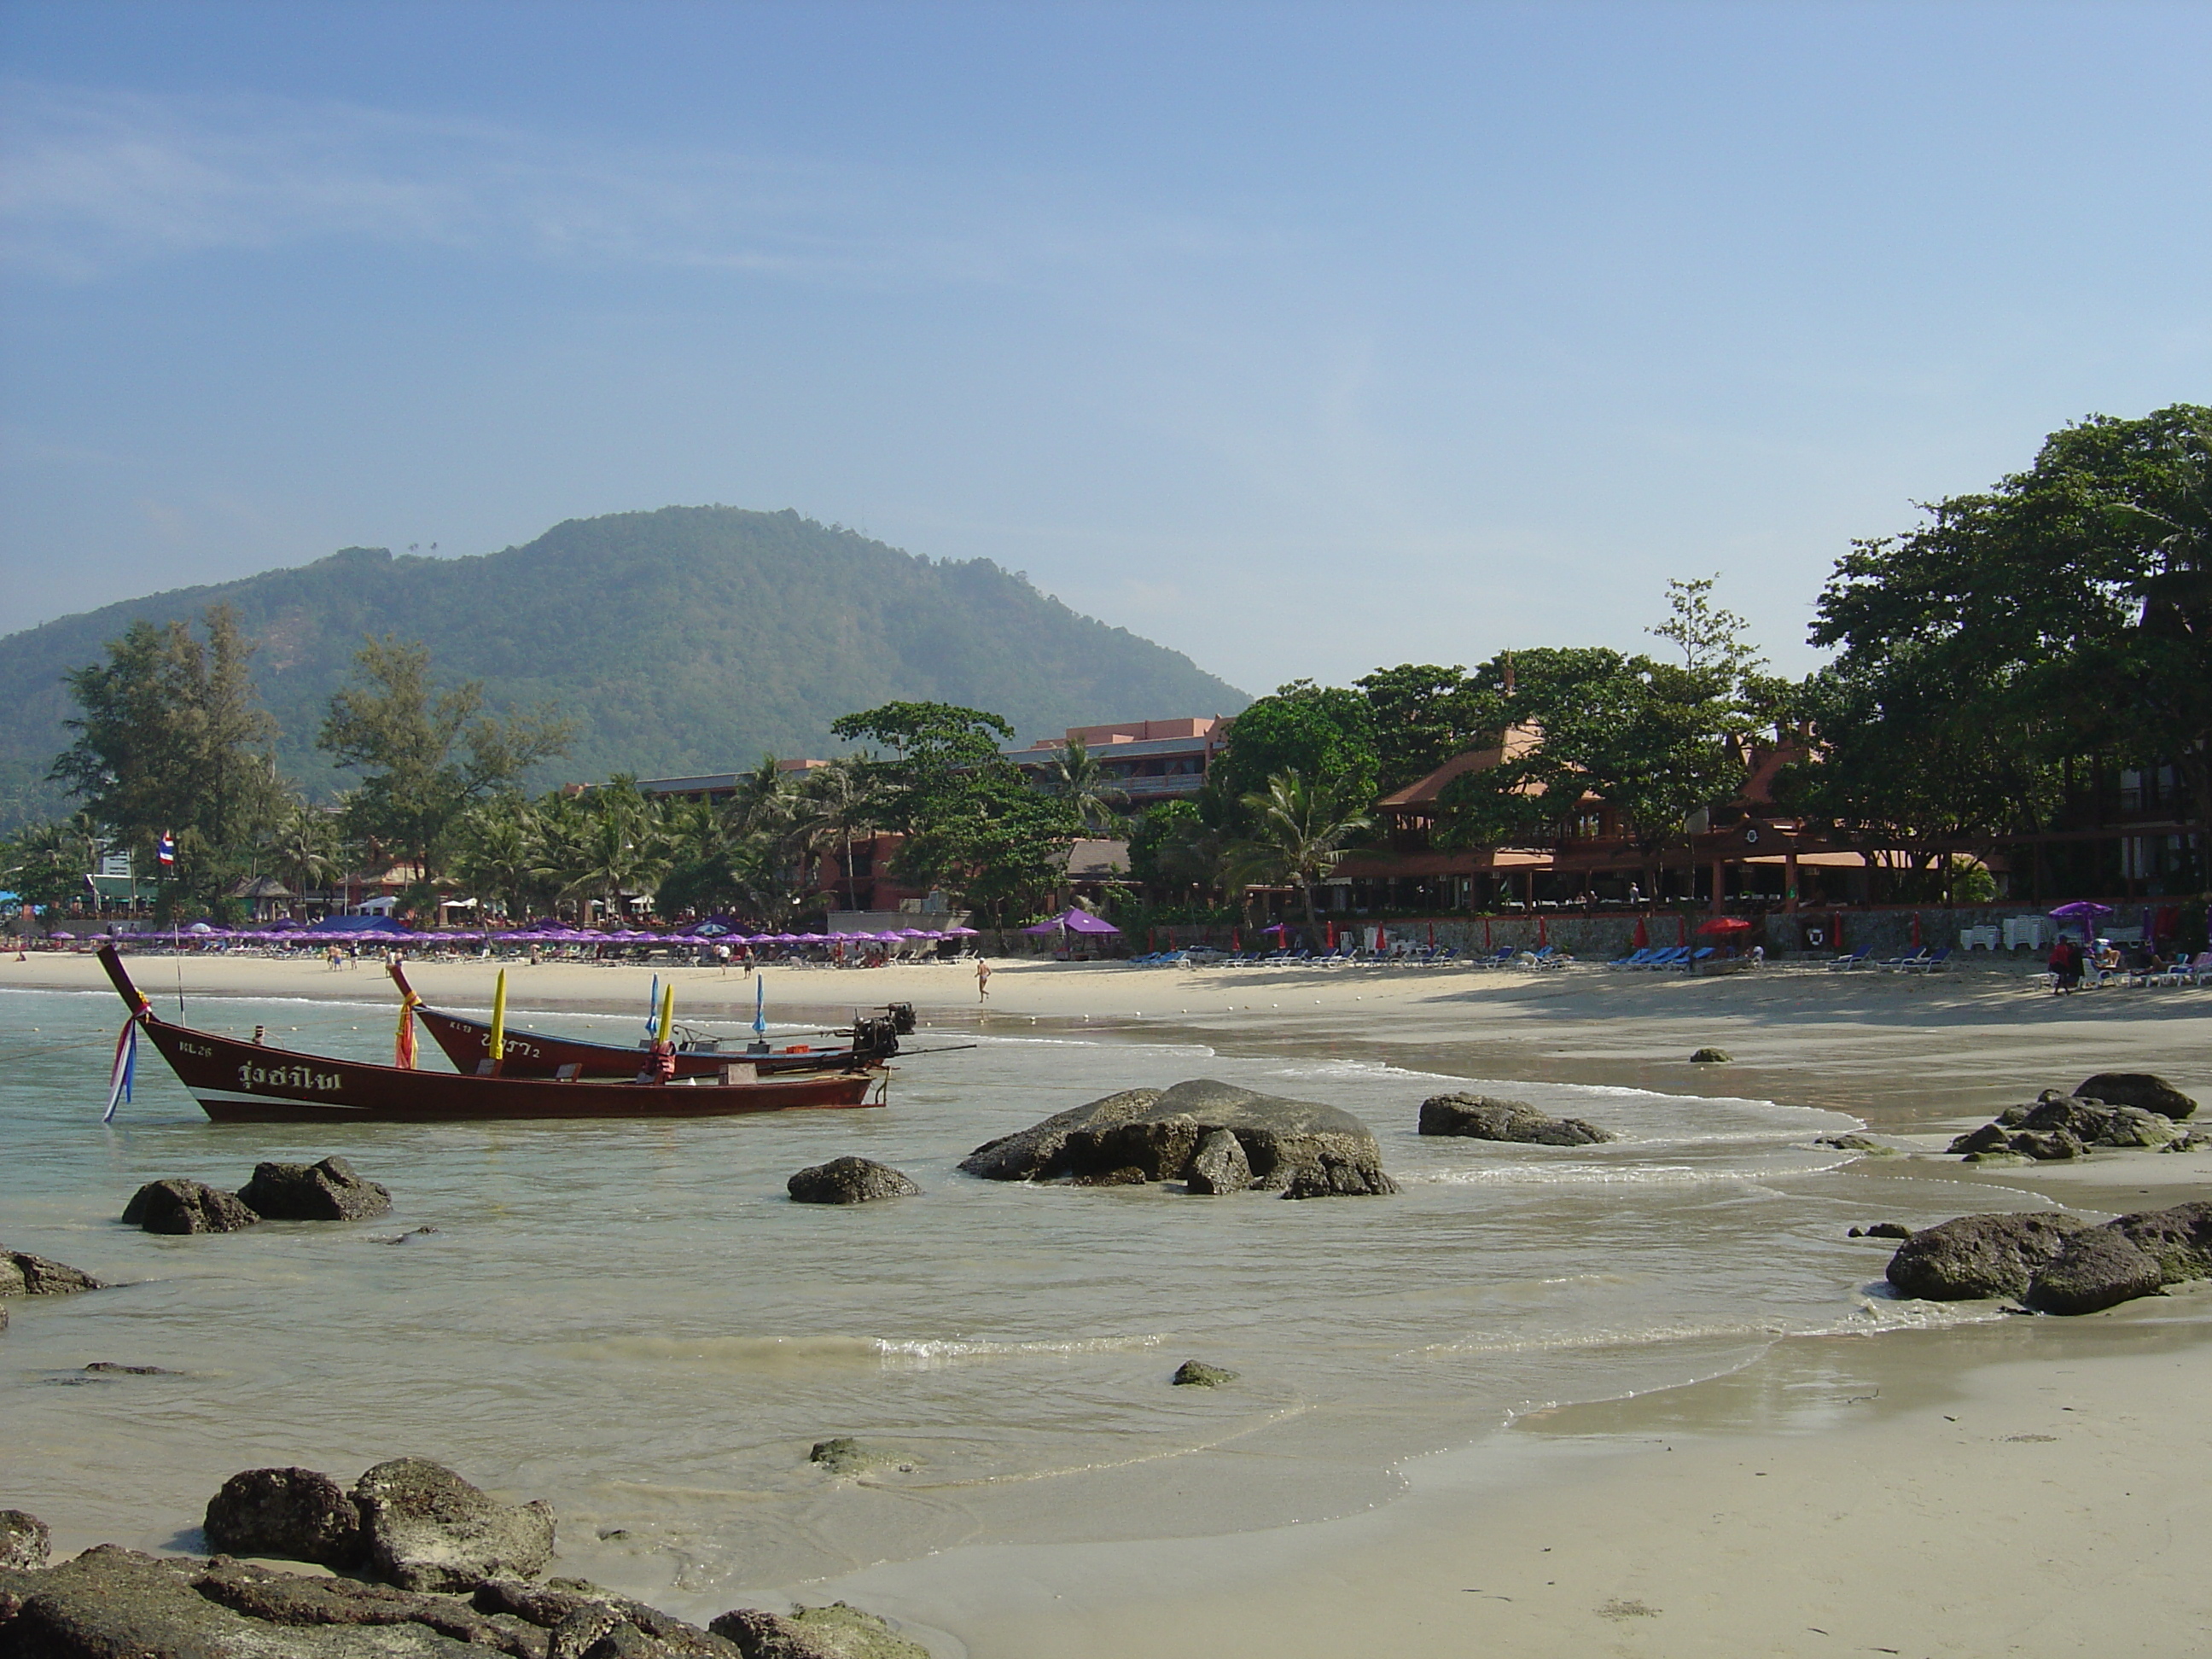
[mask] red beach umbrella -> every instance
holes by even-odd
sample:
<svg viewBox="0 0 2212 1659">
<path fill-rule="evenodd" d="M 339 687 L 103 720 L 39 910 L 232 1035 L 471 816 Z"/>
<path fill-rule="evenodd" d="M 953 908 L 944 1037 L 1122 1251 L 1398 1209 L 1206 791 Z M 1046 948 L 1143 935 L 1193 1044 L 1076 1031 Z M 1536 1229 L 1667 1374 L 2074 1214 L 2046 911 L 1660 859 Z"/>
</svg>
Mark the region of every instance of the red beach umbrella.
<svg viewBox="0 0 2212 1659">
<path fill-rule="evenodd" d="M 1702 935 L 1723 935 L 1750 932 L 1753 925 L 1747 919 L 1734 916 L 1715 917 L 1703 924 L 1698 931 Z"/>
</svg>

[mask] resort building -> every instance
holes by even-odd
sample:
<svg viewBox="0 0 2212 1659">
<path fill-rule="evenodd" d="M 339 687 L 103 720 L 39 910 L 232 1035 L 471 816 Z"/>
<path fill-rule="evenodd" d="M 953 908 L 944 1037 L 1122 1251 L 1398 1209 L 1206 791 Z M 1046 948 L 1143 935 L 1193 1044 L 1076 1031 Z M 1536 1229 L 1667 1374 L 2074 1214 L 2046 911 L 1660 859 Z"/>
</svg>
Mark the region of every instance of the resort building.
<svg viewBox="0 0 2212 1659">
<path fill-rule="evenodd" d="M 1055 758 L 1072 743 L 1081 743 L 1099 763 L 1102 773 L 1126 796 L 1128 810 L 1136 811 L 1158 802 L 1193 797 L 1203 787 L 1211 762 L 1225 738 L 1231 720 L 1217 716 L 1140 720 L 1067 728 L 1062 738 L 1040 739 L 1024 749 L 1004 751 L 1006 757 L 1036 782 L 1045 780 Z"/>
</svg>

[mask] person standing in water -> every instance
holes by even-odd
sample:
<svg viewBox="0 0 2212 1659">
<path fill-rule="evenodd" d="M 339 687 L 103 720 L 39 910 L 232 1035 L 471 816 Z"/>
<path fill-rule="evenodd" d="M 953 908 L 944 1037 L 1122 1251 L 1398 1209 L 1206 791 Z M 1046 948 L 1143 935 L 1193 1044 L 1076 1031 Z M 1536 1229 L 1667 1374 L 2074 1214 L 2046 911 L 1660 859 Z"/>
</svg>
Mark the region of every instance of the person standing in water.
<svg viewBox="0 0 2212 1659">
<path fill-rule="evenodd" d="M 975 975 L 979 994 L 979 1005 L 988 1000 L 988 982 L 992 972 L 987 961 L 979 957 L 976 963 Z"/>
</svg>

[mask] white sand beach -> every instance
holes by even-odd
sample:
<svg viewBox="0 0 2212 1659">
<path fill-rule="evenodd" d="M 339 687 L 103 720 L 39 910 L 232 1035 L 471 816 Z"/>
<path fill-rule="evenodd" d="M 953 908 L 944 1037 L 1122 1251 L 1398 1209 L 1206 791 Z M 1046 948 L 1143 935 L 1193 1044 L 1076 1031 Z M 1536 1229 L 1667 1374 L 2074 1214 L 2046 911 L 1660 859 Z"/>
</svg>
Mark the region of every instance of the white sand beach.
<svg viewBox="0 0 2212 1659">
<path fill-rule="evenodd" d="M 2197 1286 L 2080 1320 L 2015 1318 L 1959 1328 L 1784 1340 L 1732 1374 L 1618 1401 L 1536 1411 L 1403 1468 L 1404 1494 L 1346 1518 L 1228 1535 L 1040 1546 L 984 1543 L 786 1587 L 811 1601 L 839 1595 L 904 1621 L 946 1655 L 1019 1659 L 1186 1652 L 1263 1655 L 2179 1654 L 2212 1648 L 2212 1593 L 2197 1566 L 2211 1516 L 2211 1288 Z M 2035 989 L 2026 962 L 1975 967 L 1931 979 L 1781 968 L 1724 978 L 1382 968 L 1185 970 L 1000 961 L 983 1006 L 967 965 L 767 971 L 772 1017 L 787 1023 L 904 1000 L 922 1012 L 921 1048 L 971 1031 L 1099 1030 L 1204 1043 L 1223 1055 L 1288 1049 L 1461 1075 L 1756 1097 L 1850 1112 L 1905 1155 L 1852 1164 L 1868 1221 L 1881 1218 L 1884 1187 L 1906 1171 L 1955 1182 L 1956 1212 L 2060 1202 L 2096 1216 L 2212 1196 L 2212 1154 L 2100 1153 L 2076 1165 L 1977 1169 L 1934 1158 L 1948 1136 L 2000 1108 L 2107 1069 L 2156 1071 L 2200 1098 L 2212 1098 L 2211 992 L 2106 990 L 2059 1000 Z M 394 1000 L 374 964 L 335 974 L 315 962 L 145 957 L 133 966 L 151 994 Z M 556 963 L 509 969 L 512 1016 L 643 1007 L 649 969 Z M 750 1018 L 751 981 L 710 969 L 676 969 L 679 1013 L 709 1021 Z M 106 989 L 89 957 L 0 961 L 0 988 Z M 492 983 L 489 964 L 419 963 L 410 975 L 430 1002 L 483 1007 Z M 1692 1066 L 1694 1048 L 1727 1048 L 1733 1064 Z"/>
</svg>

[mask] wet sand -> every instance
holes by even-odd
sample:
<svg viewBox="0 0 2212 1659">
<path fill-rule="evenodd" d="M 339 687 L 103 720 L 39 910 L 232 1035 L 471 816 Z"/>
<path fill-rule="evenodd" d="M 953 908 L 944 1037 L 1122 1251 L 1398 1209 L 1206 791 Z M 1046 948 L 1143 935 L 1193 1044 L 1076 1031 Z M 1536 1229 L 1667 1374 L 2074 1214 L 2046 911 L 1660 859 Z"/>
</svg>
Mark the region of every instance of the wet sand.
<svg viewBox="0 0 2212 1659">
<path fill-rule="evenodd" d="M 1271 1655 L 2160 1654 L 2212 1647 L 2212 1589 L 2194 1568 L 2212 1510 L 2203 1471 L 2211 1467 L 2212 1288 L 2196 1287 L 2082 1320 L 2017 1319 L 1966 1329 L 1783 1341 L 1732 1376 L 1616 1402 L 1534 1413 L 1464 1449 L 1413 1462 L 1406 1497 L 1345 1521 L 1198 1540 L 1043 1547 L 978 1547 L 790 1589 L 812 1601 L 840 1595 L 909 1622 L 945 1653 L 1002 1659 L 1198 1651 Z M 923 1012 L 922 1047 L 970 1028 L 1043 1032 L 1064 1025 L 1204 1042 L 1225 1052 L 1325 1054 L 1467 1075 L 1754 1096 L 1853 1112 L 1905 1156 L 1860 1161 L 1869 1221 L 1898 1171 L 1929 1175 L 1944 1139 L 2000 1108 L 2103 1070 L 2153 1070 L 2212 1103 L 2212 991 L 2108 989 L 2062 1000 L 2036 992 L 2025 960 L 1929 979 L 1784 969 L 1711 981 L 1572 969 L 1545 974 L 1403 969 L 1139 970 L 1107 964 L 998 963 L 982 1009 L 967 966 L 768 970 L 771 1018 L 787 1022 L 903 1000 Z M 2212 1196 L 2212 1155 L 2103 1153 L 2076 1166 L 1939 1167 L 1957 1186 L 1958 1213 L 2045 1198 L 2095 1216 Z M 236 957 L 139 964 L 149 994 L 291 995 L 389 1002 L 380 972 Z M 514 1009 L 642 1007 L 651 969 L 553 963 L 510 971 Z M 679 1013 L 710 1020 L 750 1017 L 751 982 L 739 973 L 677 969 Z M 0 986 L 106 988 L 89 957 L 0 961 Z M 489 994 L 488 965 L 422 963 L 410 972 L 428 1000 L 481 1007 Z M 1731 1066 L 1691 1066 L 1688 1054 L 1709 1043 L 1733 1052 Z"/>
</svg>

